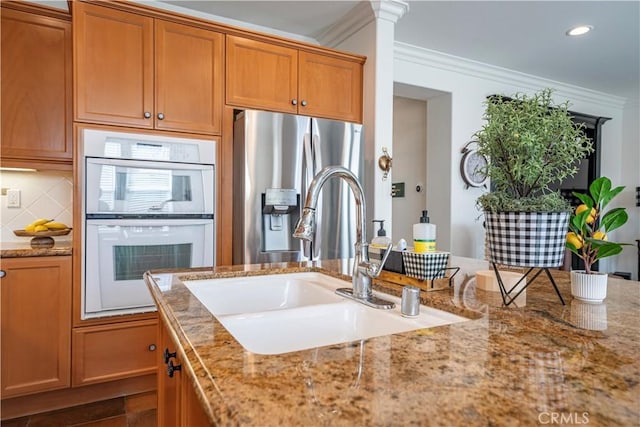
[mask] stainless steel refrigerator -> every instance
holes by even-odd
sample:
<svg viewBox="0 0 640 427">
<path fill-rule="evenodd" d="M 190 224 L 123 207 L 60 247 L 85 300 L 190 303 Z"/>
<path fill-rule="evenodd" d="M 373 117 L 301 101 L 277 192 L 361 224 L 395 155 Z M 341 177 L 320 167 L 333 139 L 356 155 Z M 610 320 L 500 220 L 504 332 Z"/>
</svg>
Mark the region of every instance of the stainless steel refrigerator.
<svg viewBox="0 0 640 427">
<path fill-rule="evenodd" d="M 362 137 L 362 125 L 279 113 L 247 110 L 236 112 L 234 124 L 234 155 L 233 264 L 349 258 L 354 256 L 355 231 L 355 202 L 350 189 L 342 180 L 331 179 L 324 185 L 316 214 L 318 226 L 314 240 L 310 243 L 293 238 L 292 233 L 305 201 L 307 189 L 315 174 L 325 166 L 338 165 L 348 168 L 361 179 L 363 175 Z"/>
</svg>

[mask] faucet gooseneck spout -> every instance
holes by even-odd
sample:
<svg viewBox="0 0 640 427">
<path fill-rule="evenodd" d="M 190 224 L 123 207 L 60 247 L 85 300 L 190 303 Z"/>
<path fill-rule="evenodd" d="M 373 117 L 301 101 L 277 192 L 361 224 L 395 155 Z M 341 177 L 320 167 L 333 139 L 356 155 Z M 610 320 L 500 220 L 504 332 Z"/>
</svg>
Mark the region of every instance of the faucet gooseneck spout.
<svg viewBox="0 0 640 427">
<path fill-rule="evenodd" d="M 352 277 L 352 288 L 339 288 L 336 293 L 373 307 L 389 309 L 394 307 L 394 303 L 375 297 L 372 291 L 372 279 L 378 276 L 391 250 L 391 244 L 387 249 L 381 262 L 370 262 L 368 254 L 368 245 L 366 241 L 365 224 L 366 212 L 364 192 L 356 176 L 348 169 L 338 166 L 328 166 L 321 170 L 313 179 L 308 190 L 302 214 L 293 233 L 294 237 L 310 241 L 313 240 L 316 224 L 315 213 L 320 192 L 325 182 L 332 177 L 337 177 L 342 179 L 349 185 L 355 198 L 356 206 L 356 231 L 355 256 Z"/>
</svg>

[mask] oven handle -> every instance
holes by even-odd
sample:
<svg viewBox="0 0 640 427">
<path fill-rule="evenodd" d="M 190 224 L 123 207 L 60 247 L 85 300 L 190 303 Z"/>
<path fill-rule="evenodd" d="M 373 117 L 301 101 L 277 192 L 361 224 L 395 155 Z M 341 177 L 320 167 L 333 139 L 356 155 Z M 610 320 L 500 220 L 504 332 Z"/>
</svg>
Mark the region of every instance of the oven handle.
<svg viewBox="0 0 640 427">
<path fill-rule="evenodd" d="M 106 165 L 130 167 L 135 167 L 149 169 L 183 170 L 212 170 L 214 165 L 206 164 L 180 163 L 170 162 L 149 161 L 131 160 L 119 159 L 101 158 L 87 157 L 86 160 L 87 164 Z"/>
<path fill-rule="evenodd" d="M 156 227 L 169 226 L 192 225 L 204 225 L 211 224 L 215 221 L 212 219 L 86 219 L 86 224 L 90 225 L 121 226 L 141 226 Z"/>
</svg>

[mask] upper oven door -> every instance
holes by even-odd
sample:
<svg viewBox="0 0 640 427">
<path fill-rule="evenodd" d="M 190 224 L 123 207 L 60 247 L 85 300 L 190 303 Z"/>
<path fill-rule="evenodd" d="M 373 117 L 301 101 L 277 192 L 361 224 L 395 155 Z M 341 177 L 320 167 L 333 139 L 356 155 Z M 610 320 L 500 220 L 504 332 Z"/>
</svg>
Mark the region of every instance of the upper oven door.
<svg viewBox="0 0 640 427">
<path fill-rule="evenodd" d="M 85 185 L 85 214 L 105 214 L 140 215 L 171 214 L 187 215 L 192 214 L 214 214 L 214 165 L 207 165 L 97 158 L 86 158 Z"/>
</svg>

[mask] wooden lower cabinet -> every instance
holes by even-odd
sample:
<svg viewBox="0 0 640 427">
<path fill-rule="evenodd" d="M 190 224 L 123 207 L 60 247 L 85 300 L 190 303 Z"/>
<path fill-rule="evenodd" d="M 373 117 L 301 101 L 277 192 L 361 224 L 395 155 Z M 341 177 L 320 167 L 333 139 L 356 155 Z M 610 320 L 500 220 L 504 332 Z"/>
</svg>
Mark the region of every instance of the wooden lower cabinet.
<svg viewBox="0 0 640 427">
<path fill-rule="evenodd" d="M 192 427 L 208 426 L 209 422 L 200 402 L 197 397 L 193 386 L 183 367 L 182 357 L 177 350 L 177 346 L 162 323 L 160 323 L 159 332 L 161 345 L 159 350 L 157 383 L 158 387 L 158 406 L 157 410 L 158 416 L 158 427 L 173 427 L 177 426 Z"/>
<path fill-rule="evenodd" d="M 90 384 L 155 373 L 157 366 L 157 345 L 158 341 L 157 330 L 157 319 L 125 322 L 94 326 L 80 327 L 73 329 L 73 373 L 72 382 L 73 386 Z"/>
<path fill-rule="evenodd" d="M 70 256 L 53 256 L 47 257 L 7 258 L 1 260 L 2 279 L 0 280 L 1 288 L 1 393 L 3 399 L 45 391 L 65 388 L 70 385 L 71 277 L 72 260 Z"/>
</svg>

